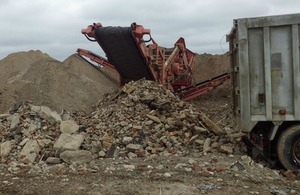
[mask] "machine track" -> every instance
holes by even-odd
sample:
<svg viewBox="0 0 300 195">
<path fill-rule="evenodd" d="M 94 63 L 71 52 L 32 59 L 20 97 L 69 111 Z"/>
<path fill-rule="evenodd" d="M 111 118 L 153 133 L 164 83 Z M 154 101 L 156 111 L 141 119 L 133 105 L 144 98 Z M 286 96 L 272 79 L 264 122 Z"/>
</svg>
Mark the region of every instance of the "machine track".
<svg viewBox="0 0 300 195">
<path fill-rule="evenodd" d="M 139 50 L 131 33 L 132 29 L 131 27 L 97 27 L 95 32 L 96 38 L 98 42 L 101 46 L 107 55 L 108 61 L 112 63 L 115 67 L 124 80 L 138 80 L 144 78 L 148 80 L 153 80 L 153 79 L 147 67 L 146 63 L 141 54 Z"/>
</svg>

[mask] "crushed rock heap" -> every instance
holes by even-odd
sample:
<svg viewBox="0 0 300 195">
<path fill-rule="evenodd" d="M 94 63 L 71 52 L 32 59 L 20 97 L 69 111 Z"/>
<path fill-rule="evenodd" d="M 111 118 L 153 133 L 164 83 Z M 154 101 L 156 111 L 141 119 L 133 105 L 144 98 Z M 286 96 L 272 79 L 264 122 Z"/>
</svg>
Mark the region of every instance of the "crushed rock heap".
<svg viewBox="0 0 300 195">
<path fill-rule="evenodd" d="M 153 160 L 158 156 L 182 156 L 190 154 L 199 157 L 208 153 L 221 153 L 232 154 L 236 152 L 233 148 L 241 142 L 242 133 L 227 134 L 213 123 L 203 114 L 199 112 L 188 103 L 182 101 L 160 85 L 152 81 L 142 80 L 134 82 L 130 82 L 114 93 L 108 94 L 103 100 L 99 101 L 93 112 L 88 115 L 82 112 L 66 113 L 58 113 L 45 106 L 34 106 L 30 101 L 15 105 L 13 114 L 0 114 L 0 125 L 0 152 L 2 163 L 16 162 L 28 164 L 44 161 L 50 164 L 56 164 L 64 162 L 71 164 L 83 164 L 99 158 L 128 158 L 145 157 Z"/>
</svg>

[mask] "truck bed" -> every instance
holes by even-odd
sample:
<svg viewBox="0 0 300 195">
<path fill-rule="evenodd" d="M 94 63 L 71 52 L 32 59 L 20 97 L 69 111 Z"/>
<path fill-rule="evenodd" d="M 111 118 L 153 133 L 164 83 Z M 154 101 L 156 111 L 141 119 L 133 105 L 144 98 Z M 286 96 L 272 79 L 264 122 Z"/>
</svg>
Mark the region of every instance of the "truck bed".
<svg viewBox="0 0 300 195">
<path fill-rule="evenodd" d="M 230 47 L 231 69 L 231 80 L 233 88 L 234 115 L 243 132 L 250 132 L 257 122 L 264 121 L 270 121 L 280 123 L 284 121 L 300 121 L 300 79 L 299 57 L 300 33 L 300 14 L 292 14 L 288 15 L 283 15 L 262 17 L 235 19 L 231 32 L 227 37 Z"/>
</svg>

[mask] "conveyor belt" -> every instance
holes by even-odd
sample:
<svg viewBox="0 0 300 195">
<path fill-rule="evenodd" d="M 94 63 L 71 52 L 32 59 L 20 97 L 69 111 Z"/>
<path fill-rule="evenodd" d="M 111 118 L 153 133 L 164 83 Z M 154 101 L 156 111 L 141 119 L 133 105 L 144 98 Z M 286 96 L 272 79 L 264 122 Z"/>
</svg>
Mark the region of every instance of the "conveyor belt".
<svg viewBox="0 0 300 195">
<path fill-rule="evenodd" d="M 221 74 L 210 79 L 205 80 L 194 85 L 190 86 L 187 87 L 180 90 L 175 91 L 174 93 L 179 96 L 182 100 L 186 101 L 203 94 L 221 85 L 230 78 L 230 73 L 226 72 L 226 73 Z"/>
<path fill-rule="evenodd" d="M 148 69 L 144 59 L 141 54 L 137 46 L 131 33 L 132 29 L 131 27 L 97 27 L 95 32 L 96 38 L 107 55 L 109 62 L 114 65 L 116 69 L 123 78 L 125 80 L 137 80 L 141 79 L 145 77 L 148 80 L 153 80 L 151 75 Z"/>
</svg>

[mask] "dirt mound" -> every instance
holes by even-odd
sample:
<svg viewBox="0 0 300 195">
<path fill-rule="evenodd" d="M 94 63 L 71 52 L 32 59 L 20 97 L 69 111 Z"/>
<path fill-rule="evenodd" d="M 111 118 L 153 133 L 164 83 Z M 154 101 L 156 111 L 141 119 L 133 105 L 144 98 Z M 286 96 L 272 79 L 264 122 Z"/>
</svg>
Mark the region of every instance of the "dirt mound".
<svg viewBox="0 0 300 195">
<path fill-rule="evenodd" d="M 72 55 L 63 62 L 58 61 L 39 51 L 31 51 L 27 52 L 24 52 L 12 54 L 0 61 L 0 67 L 3 77 L 1 77 L 0 100 L 0 112 L 3 112 L 9 109 L 16 103 L 22 101 L 31 100 L 36 104 L 47 106 L 59 112 L 63 110 L 73 111 L 78 110 L 83 110 L 87 112 L 91 112 L 91 106 L 97 102 L 104 94 L 112 92 L 118 88 L 118 84 L 117 75 L 112 73 L 104 68 L 97 68 L 93 66 L 88 62 L 76 54 Z"/>
<path fill-rule="evenodd" d="M 13 53 L 9 55 L 5 58 L 0 61 L 0 82 L 1 84 L 6 83 L 9 78 L 14 77 L 19 74 L 21 75 L 23 69 L 24 72 L 28 66 L 32 63 L 38 60 L 45 59 L 51 59 L 51 57 L 47 54 L 43 53 L 39 50 L 35 51 L 31 50 L 27 52 L 23 52 Z"/>
<path fill-rule="evenodd" d="M 98 68 L 92 65 L 87 61 L 76 54 L 72 55 L 62 62 L 56 60 L 38 50 L 36 51 L 32 50 L 28 52 L 21 52 L 10 54 L 0 62 L 0 114 L 13 107 L 13 105 L 21 101 L 32 100 L 35 104 L 48 106 L 53 109 L 59 112 L 63 109 L 68 111 L 83 110 L 87 112 L 91 112 L 91 106 L 97 102 L 105 93 L 109 93 L 118 88 L 118 74 L 106 68 Z M 203 54 L 201 55 L 195 55 L 194 62 L 195 77 L 197 82 L 205 80 L 229 70 L 229 60 L 226 55 L 217 55 Z M 224 85 L 228 88 L 229 82 Z M 223 93 L 229 93 L 226 89 Z"/>
<path fill-rule="evenodd" d="M 232 115 L 232 111 L 231 107 L 232 101 L 231 97 L 230 80 L 222 85 L 214 89 L 208 93 L 204 94 L 193 99 L 193 105 L 201 111 L 207 114 L 210 118 L 214 122 L 223 129 L 225 128 L 238 129 L 237 125 L 234 122 Z M 229 71 L 230 67 L 230 60 L 226 53 L 221 55 L 201 54 L 202 55 L 197 54 L 194 58 L 194 75 L 198 83 L 199 82 L 208 79 Z"/>
<path fill-rule="evenodd" d="M 229 72 L 229 65 L 230 61 L 228 56 L 227 58 L 227 54 L 220 55 L 204 54 L 198 55 L 200 54 L 196 54 L 194 58 L 194 73 L 195 79 L 199 82 L 213 77 L 226 72 Z"/>
</svg>

